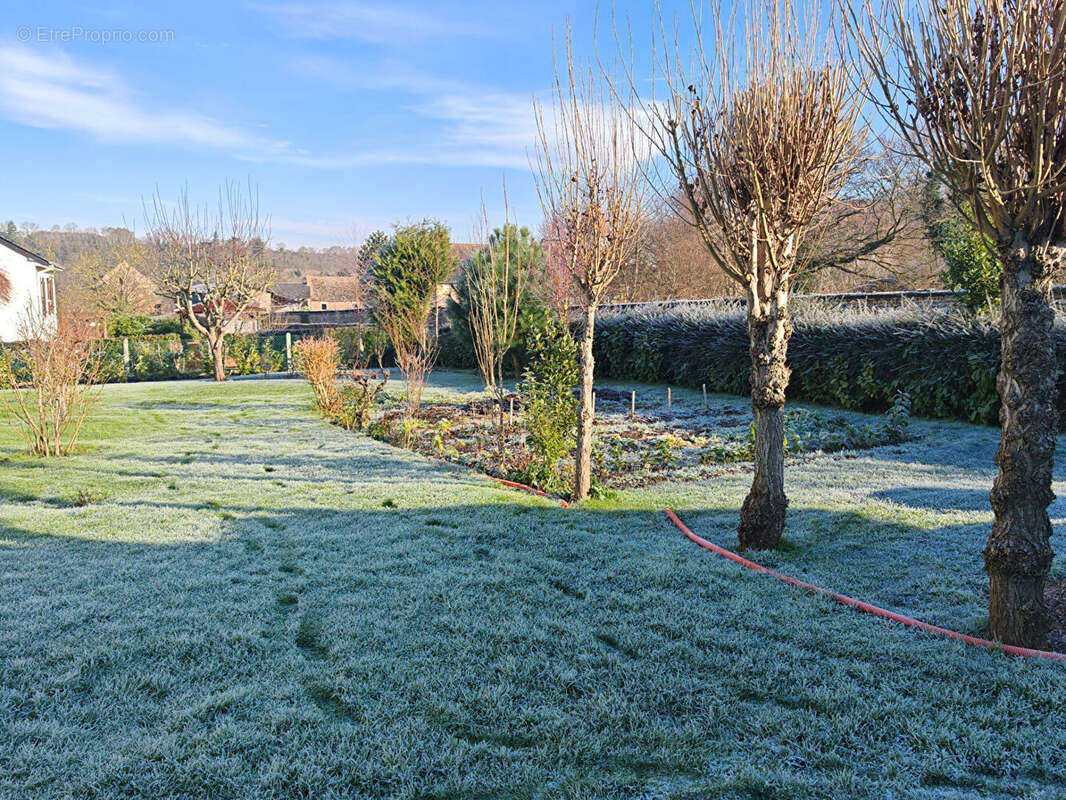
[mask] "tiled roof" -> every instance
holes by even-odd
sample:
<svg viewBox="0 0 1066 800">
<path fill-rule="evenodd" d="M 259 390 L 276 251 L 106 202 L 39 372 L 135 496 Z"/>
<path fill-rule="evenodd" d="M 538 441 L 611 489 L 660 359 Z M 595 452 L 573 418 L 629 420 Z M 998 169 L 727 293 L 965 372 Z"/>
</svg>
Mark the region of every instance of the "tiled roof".
<svg viewBox="0 0 1066 800">
<path fill-rule="evenodd" d="M 361 300 L 360 282 L 358 277 L 342 276 L 306 275 L 308 298 L 312 301 L 335 302 L 348 302 L 357 303 Z"/>
<path fill-rule="evenodd" d="M 289 300 L 300 300 L 309 298 L 309 289 L 307 283 L 278 283 L 272 286 L 269 291 L 273 295 Z"/>
</svg>

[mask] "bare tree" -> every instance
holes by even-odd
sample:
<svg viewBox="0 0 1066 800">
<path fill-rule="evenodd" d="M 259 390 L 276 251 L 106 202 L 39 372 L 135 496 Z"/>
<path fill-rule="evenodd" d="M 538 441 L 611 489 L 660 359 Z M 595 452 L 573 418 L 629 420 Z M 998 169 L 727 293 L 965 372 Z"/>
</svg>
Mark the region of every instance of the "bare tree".
<svg viewBox="0 0 1066 800">
<path fill-rule="evenodd" d="M 0 271 L 0 305 L 8 303 L 10 300 L 12 289 L 12 285 L 9 277 L 7 273 L 3 271 Z"/>
<path fill-rule="evenodd" d="M 522 248 L 519 229 L 510 221 L 505 193 L 505 222 L 503 227 L 488 234 L 488 218 L 483 203 L 482 214 L 486 244 L 467 262 L 465 274 L 470 299 L 469 324 L 475 356 L 487 388 L 496 398 L 498 405 L 498 448 L 502 458 L 504 447 L 504 397 L 503 368 L 504 356 L 513 346 L 535 252 L 532 247 Z"/>
<path fill-rule="evenodd" d="M 1048 510 L 1057 427 L 1055 407 L 1056 360 L 1052 337 L 1053 315 L 1050 303 L 1051 279 L 1066 261 L 1066 0 L 947 0 L 927 6 L 891 1 L 881 13 L 866 5 L 862 14 L 849 15 L 857 50 L 873 72 L 874 101 L 911 149 L 948 186 L 950 195 L 965 202 L 979 231 L 994 241 L 1002 264 L 1002 359 L 997 384 L 1001 402 L 1001 439 L 996 460 L 999 470 L 990 495 L 995 521 L 983 555 L 990 580 L 989 611 L 991 635 L 1012 645 L 1046 647 L 1049 621 L 1043 593 L 1052 558 Z"/>
<path fill-rule="evenodd" d="M 0 357 L 0 389 L 9 390 L 0 395 L 0 400 L 23 435 L 32 454 L 44 456 L 68 455 L 76 445 L 85 419 L 98 398 L 103 361 L 90 327 L 75 320 L 65 320 L 57 329 L 53 321 L 39 314 L 31 314 L 21 320 L 19 333 L 21 341 Z"/>
<path fill-rule="evenodd" d="M 863 281 L 887 281 L 910 288 L 928 284 L 936 278 L 938 265 L 922 212 L 926 184 L 917 172 L 915 159 L 902 156 L 888 143 L 877 150 L 868 150 L 840 192 L 813 220 L 810 233 L 801 244 L 794 270 L 793 290 L 806 292 L 841 291 Z"/>
<path fill-rule="evenodd" d="M 78 259 L 74 269 L 75 276 L 84 291 L 83 300 L 102 316 L 148 314 L 152 312 L 157 301 L 154 286 L 146 275 L 151 271 L 148 265 L 148 248 L 144 242 L 138 240 L 131 230 L 117 229 L 108 236 L 110 246 L 105 250 L 85 253 Z"/>
<path fill-rule="evenodd" d="M 746 8 L 747 23 L 742 40 L 734 26 L 715 25 L 712 57 L 707 56 L 699 15 L 693 13 L 697 45 L 691 70 L 683 67 L 676 31 L 671 45 L 666 43 L 665 26 L 659 25 L 664 43 L 656 64 L 666 96 L 644 104 L 646 129 L 668 168 L 658 176 L 661 196 L 676 199 L 675 210 L 696 227 L 714 265 L 742 287 L 747 297 L 755 442 L 754 481 L 740 513 L 739 540 L 742 548 L 772 548 L 779 542 L 785 519 L 783 406 L 790 373 L 785 361 L 792 328 L 789 312 L 790 288 L 815 221 L 840 195 L 860 161 L 862 138 L 856 131 L 858 101 L 848 70 L 834 59 L 829 44 L 820 44 L 819 9 L 799 6 L 794 0 L 751 0 Z M 710 19 L 729 19 L 718 0 L 710 3 Z"/>
<path fill-rule="evenodd" d="M 541 237 L 544 266 L 543 283 L 535 289 L 544 302 L 556 315 L 559 320 L 566 323 L 576 295 L 574 276 L 570 269 L 565 251 L 559 247 L 551 248 L 551 243 L 561 241 L 562 230 L 557 220 L 544 219 L 541 226 Z"/>
<path fill-rule="evenodd" d="M 643 223 L 644 186 L 636 137 L 637 129 L 629 122 L 634 114 L 631 98 L 628 106 L 593 69 L 575 67 L 568 29 L 565 48 L 566 62 L 562 76 L 557 66 L 553 91 L 553 121 L 546 123 L 542 108 L 536 107 L 538 133 L 535 177 L 550 236 L 544 243 L 550 267 L 560 268 L 573 279 L 573 293 L 582 313 L 579 426 L 575 460 L 574 500 L 587 498 L 591 481 L 591 456 L 594 418 L 593 397 L 594 362 L 593 349 L 596 309 L 624 263 L 635 256 Z"/>
<path fill-rule="evenodd" d="M 238 184 L 228 183 L 220 188 L 217 208 L 191 206 L 186 188 L 173 207 L 168 207 L 157 192 L 151 206 L 145 209 L 149 239 L 157 251 L 161 294 L 175 301 L 180 312 L 197 332 L 206 337 L 212 357 L 215 381 L 225 381 L 225 335 L 248 308 L 272 283 L 274 274 L 267 264 L 268 224 L 260 217 L 257 193 L 250 184 L 246 191 Z"/>
</svg>

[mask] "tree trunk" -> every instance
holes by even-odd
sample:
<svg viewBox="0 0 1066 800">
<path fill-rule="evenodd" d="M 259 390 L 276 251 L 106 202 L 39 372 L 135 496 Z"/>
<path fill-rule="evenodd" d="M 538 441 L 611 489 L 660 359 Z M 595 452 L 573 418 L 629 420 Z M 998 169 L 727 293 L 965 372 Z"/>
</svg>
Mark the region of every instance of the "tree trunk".
<svg viewBox="0 0 1066 800">
<path fill-rule="evenodd" d="M 1044 599 L 1044 585 L 1053 555 L 1049 542 L 1051 529 L 1047 508 L 1054 496 L 1051 490 L 1052 470 L 1057 431 L 1055 392 L 1057 369 L 1052 333 L 1054 316 L 1050 303 L 1051 273 L 1037 262 L 1031 244 L 1018 233 L 1011 246 L 999 248 L 1004 270 L 1001 277 L 1001 366 L 996 385 L 1000 398 L 1001 440 L 995 461 L 999 469 L 990 497 L 995 519 L 984 553 L 985 568 L 990 580 L 989 623 L 991 637 L 1012 645 L 1041 649 L 1046 648 L 1049 619 Z"/>
<path fill-rule="evenodd" d="M 772 549 L 778 544 L 784 527 L 787 500 L 784 489 L 784 431 L 783 410 L 790 371 L 786 364 L 787 349 L 792 330 L 787 304 L 787 291 L 778 290 L 767 303 L 750 296 L 748 322 L 750 342 L 752 402 L 755 441 L 754 452 L 754 476 L 752 486 L 742 506 L 738 534 L 740 549 Z"/>
<path fill-rule="evenodd" d="M 594 416 L 593 401 L 594 367 L 593 347 L 596 304 L 590 302 L 585 311 L 585 319 L 580 348 L 580 383 L 578 433 L 575 453 L 574 500 L 585 500 L 588 496 L 591 484 L 591 460 Z"/>
<path fill-rule="evenodd" d="M 213 364 L 214 380 L 220 382 L 226 380 L 225 365 L 224 342 L 224 334 L 220 333 L 213 339 L 209 338 L 209 344 L 212 356 Z"/>
<path fill-rule="evenodd" d="M 504 387 L 503 378 L 503 355 L 493 368 L 497 375 L 499 383 L 496 395 L 498 402 L 498 457 L 501 464 L 503 463 L 505 456 L 505 426 L 504 401 L 506 392 Z"/>
</svg>

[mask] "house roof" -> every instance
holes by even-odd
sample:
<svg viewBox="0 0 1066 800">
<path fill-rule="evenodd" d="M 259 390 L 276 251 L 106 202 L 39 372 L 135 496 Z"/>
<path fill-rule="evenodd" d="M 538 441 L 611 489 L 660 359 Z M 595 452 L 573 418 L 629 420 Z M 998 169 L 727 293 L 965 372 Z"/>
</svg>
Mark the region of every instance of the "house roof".
<svg viewBox="0 0 1066 800">
<path fill-rule="evenodd" d="M 4 237 L 0 236 L 0 245 L 5 246 L 21 255 L 30 261 L 39 265 L 52 269 L 62 269 L 44 257 L 29 250 Z"/>
<path fill-rule="evenodd" d="M 274 296 L 288 300 L 297 300 L 308 299 L 309 295 L 309 288 L 307 284 L 303 282 L 291 282 L 287 283 L 278 283 L 269 288 L 269 292 Z"/>
<path fill-rule="evenodd" d="M 339 302 L 349 302 L 358 303 L 361 298 L 361 290 L 359 277 L 343 276 L 306 275 L 308 299 L 312 301 Z"/>
<path fill-rule="evenodd" d="M 480 250 L 483 245 L 475 243 L 452 243 L 450 246 L 450 255 L 460 264 L 473 254 Z"/>
<path fill-rule="evenodd" d="M 151 279 L 124 260 L 103 275 L 100 283 L 110 284 L 115 282 L 135 284 L 148 293 L 155 294 L 158 288 L 157 284 Z"/>
</svg>

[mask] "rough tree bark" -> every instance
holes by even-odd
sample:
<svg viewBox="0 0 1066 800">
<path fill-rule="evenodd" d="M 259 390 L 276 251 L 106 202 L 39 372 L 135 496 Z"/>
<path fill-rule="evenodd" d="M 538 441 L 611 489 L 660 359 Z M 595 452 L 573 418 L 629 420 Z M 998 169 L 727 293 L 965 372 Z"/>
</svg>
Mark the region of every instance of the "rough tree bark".
<svg viewBox="0 0 1066 800">
<path fill-rule="evenodd" d="M 582 500 L 588 497 L 591 485 L 591 458 L 593 438 L 594 410 L 592 406 L 594 375 L 594 362 L 593 349 L 596 303 L 590 303 L 585 311 L 584 327 L 580 345 L 580 393 L 577 444 L 575 454 L 574 500 Z"/>
<path fill-rule="evenodd" d="M 995 521 L 984 552 L 985 568 L 990 580 L 989 619 L 991 637 L 1013 645 L 1042 649 L 1046 647 L 1049 619 L 1044 599 L 1045 581 L 1053 556 L 1050 545 L 1051 525 L 1046 508 L 1055 497 L 1051 490 L 1052 470 L 1057 431 L 1055 392 L 1057 369 L 1052 333 L 1054 316 L 1050 304 L 1052 271 L 1038 261 L 1031 243 L 1018 233 L 1010 245 L 999 248 L 1003 266 L 1001 281 L 1001 365 L 996 385 L 1000 398 L 1001 441 L 995 461 L 999 469 L 990 497 Z"/>
<path fill-rule="evenodd" d="M 215 381 L 221 382 L 226 380 L 225 367 L 224 338 L 224 334 L 220 333 L 215 336 L 208 336 L 209 349 L 212 355 L 213 365 L 213 376 Z"/>
<path fill-rule="evenodd" d="M 742 506 L 738 531 L 740 549 L 772 549 L 778 544 L 784 528 L 787 499 L 784 489 L 784 426 L 783 411 L 790 371 L 786 363 L 788 344 L 792 331 L 788 308 L 788 289 L 776 288 L 765 300 L 760 298 L 758 291 L 749 292 L 748 324 L 750 340 L 752 404 L 755 433 L 754 474 L 752 486 Z"/>
</svg>

